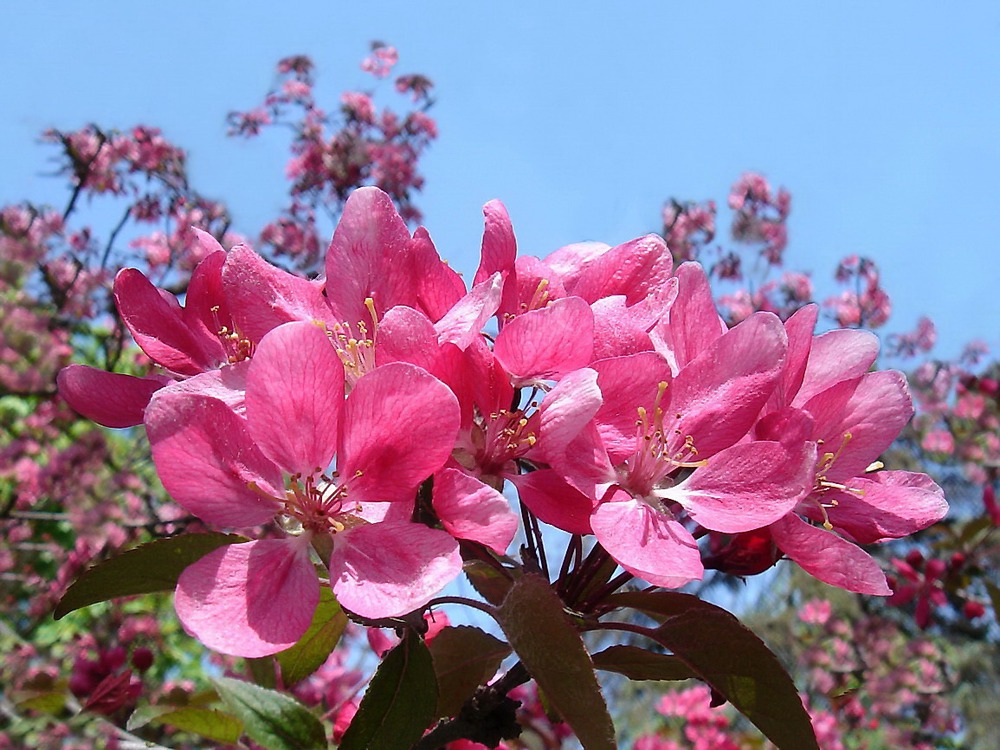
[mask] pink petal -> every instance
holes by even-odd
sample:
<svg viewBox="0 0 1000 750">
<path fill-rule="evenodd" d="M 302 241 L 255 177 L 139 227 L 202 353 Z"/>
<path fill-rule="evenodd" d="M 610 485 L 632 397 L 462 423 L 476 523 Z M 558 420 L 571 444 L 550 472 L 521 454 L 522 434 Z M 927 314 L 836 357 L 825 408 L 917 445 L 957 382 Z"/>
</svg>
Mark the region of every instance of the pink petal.
<svg viewBox="0 0 1000 750">
<path fill-rule="evenodd" d="M 605 243 L 591 242 L 574 243 L 560 248 L 547 256 L 544 262 L 565 284 L 574 285 L 588 263 L 595 260 L 610 250 L 610 246 Z"/>
<path fill-rule="evenodd" d="M 594 350 L 592 355 L 595 360 L 632 354 L 652 350 L 653 346 L 648 333 L 651 324 L 647 324 L 648 317 L 638 304 L 627 308 L 625 296 L 613 296 L 598 300 L 591 305 L 594 318 Z"/>
<path fill-rule="evenodd" d="M 155 395 L 146 411 L 146 427 L 159 477 L 169 494 L 187 510 L 213 526 L 243 528 L 268 522 L 280 507 L 278 501 L 266 499 L 249 487 L 254 484 L 272 496 L 284 496 L 281 471 L 261 453 L 250 434 L 245 422 L 220 401 L 206 396 L 172 391 L 168 388 Z"/>
<path fill-rule="evenodd" d="M 347 399 L 342 416 L 338 467 L 349 486 L 352 499 L 359 502 L 411 500 L 418 485 L 442 467 L 455 446 L 460 420 L 460 409 L 456 397 L 444 384 L 420 368 L 404 363 L 391 363 L 377 368 L 360 379 Z"/>
<path fill-rule="evenodd" d="M 877 356 L 879 348 L 878 338 L 869 331 L 842 329 L 836 329 L 815 337 L 813 339 L 801 387 L 795 396 L 792 405 L 801 407 L 811 398 L 835 384 L 842 381 L 856 378 L 866 374 Z"/>
<path fill-rule="evenodd" d="M 594 513 L 591 522 L 598 541 L 623 568 L 654 585 L 677 588 L 702 578 L 704 570 L 697 544 L 689 532 L 677 521 L 622 493 L 618 492 L 618 500 L 602 503 Z"/>
<path fill-rule="evenodd" d="M 221 327 L 232 329 L 233 325 L 222 281 L 222 272 L 227 256 L 212 236 L 202 230 L 192 227 L 199 244 L 213 246 L 217 248 L 214 252 L 209 253 L 193 270 L 187 290 L 182 316 L 187 326 L 195 330 L 200 329 L 206 338 L 219 340 Z"/>
<path fill-rule="evenodd" d="M 769 400 L 769 409 L 776 410 L 789 405 L 801 387 L 813 340 L 813 332 L 818 318 L 819 308 L 813 303 L 799 309 L 784 322 L 788 343 L 788 352 L 782 376 Z"/>
<path fill-rule="evenodd" d="M 307 475 L 327 469 L 335 453 L 344 391 L 344 372 L 342 364 L 327 335 L 313 323 L 288 323 L 272 330 L 260 342 L 250 363 L 247 378 L 246 405 L 250 433 L 263 453 L 289 473 Z"/>
<path fill-rule="evenodd" d="M 319 582 L 309 558 L 309 547 L 307 538 L 263 540 L 220 547 L 186 568 L 178 580 L 175 596 L 175 609 L 186 631 L 214 650 L 226 654 L 250 658 L 271 655 L 294 645 L 308 628 L 319 599 Z"/>
<path fill-rule="evenodd" d="M 609 487 L 617 480 L 617 475 L 594 423 L 590 421 L 569 444 L 560 456 L 548 451 L 548 458 L 555 462 L 554 468 L 573 486 L 590 498 L 595 499 L 601 498 Z"/>
<path fill-rule="evenodd" d="M 667 318 L 659 322 L 651 333 L 655 349 L 664 356 L 675 373 L 690 362 L 726 331 L 726 325 L 715 308 L 714 299 L 707 277 L 700 264 L 688 262 L 678 267 L 676 274 L 678 281 L 678 291 Z"/>
<path fill-rule="evenodd" d="M 939 521 L 946 515 L 948 508 L 942 489 L 925 474 L 900 471 L 881 471 L 850 480 L 848 492 L 832 490 L 824 494 L 824 502 L 828 504 L 835 499 L 837 504 L 826 509 L 833 526 L 846 531 L 859 543 L 866 544 L 889 538 L 900 538 L 924 529 Z"/>
<path fill-rule="evenodd" d="M 461 425 L 463 430 L 471 428 L 475 407 L 484 402 L 511 404 L 513 389 L 506 374 L 484 341 L 473 345 L 464 352 L 451 344 L 442 344 L 431 373 L 447 385 L 457 397 L 461 411 Z M 493 397 L 499 388 L 506 389 L 506 400 L 493 402 Z M 493 411 L 494 405 L 479 410 L 487 415 Z"/>
<path fill-rule="evenodd" d="M 639 302 L 671 277 L 672 257 L 660 235 L 649 234 L 610 249 L 585 263 L 576 277 L 571 280 L 563 280 L 568 294 L 581 297 L 591 303 L 608 296 L 624 295 L 629 306 Z"/>
<path fill-rule="evenodd" d="M 586 366 L 591 360 L 593 348 L 593 315 L 588 304 L 580 298 L 570 297 L 556 301 L 544 308 L 530 311 L 517 317 L 504 327 L 495 341 L 494 355 L 514 378 L 523 381 L 551 379 Z"/>
<path fill-rule="evenodd" d="M 755 313 L 722 336 L 712 340 L 700 354 L 681 369 L 673 381 L 670 411 L 680 416 L 670 429 L 679 430 L 678 442 L 691 435 L 700 459 L 708 458 L 716 452 L 735 443 L 749 431 L 781 375 L 787 344 L 784 328 L 779 319 L 771 313 Z"/>
<path fill-rule="evenodd" d="M 221 342 L 201 329 L 193 330 L 184 321 L 182 312 L 175 300 L 169 301 L 137 269 L 123 269 L 117 274 L 114 284 L 114 293 L 119 313 L 138 344 L 153 360 L 171 371 L 184 375 L 193 375 L 215 367 L 227 360 Z"/>
<path fill-rule="evenodd" d="M 411 237 L 388 194 L 374 187 L 364 187 L 354 191 L 346 202 L 326 256 L 326 292 L 328 301 L 338 320 L 352 325 L 371 318 L 363 302 L 369 297 L 373 299 L 379 315 L 396 305 L 416 306 L 416 282 L 413 275 L 407 246 Z"/>
<path fill-rule="evenodd" d="M 831 585 L 858 593 L 883 596 L 891 594 L 885 575 L 875 561 L 863 550 L 828 531 L 810 525 L 792 513 L 771 526 L 773 538 L 780 549 L 812 576 Z"/>
<path fill-rule="evenodd" d="M 754 435 L 757 440 L 768 440 L 781 442 L 792 447 L 812 440 L 815 430 L 815 422 L 809 413 L 793 407 L 787 407 L 768 413 L 758 421 L 754 428 Z"/>
<path fill-rule="evenodd" d="M 387 311 L 379 323 L 376 341 L 376 364 L 382 365 L 394 362 L 407 362 L 423 368 L 429 371 L 434 367 L 440 353 L 440 347 L 434 325 L 424 312 L 403 306 L 396 306 Z"/>
<path fill-rule="evenodd" d="M 811 398 L 803 408 L 813 416 L 816 422 L 814 438 L 822 440 L 820 461 L 826 453 L 834 456 L 832 465 L 825 475 L 832 481 L 844 481 L 860 474 L 891 445 L 913 414 L 913 406 L 904 375 L 897 371 L 881 371 L 866 374 L 859 378 L 840 382 Z"/>
<path fill-rule="evenodd" d="M 598 373 L 598 384 L 603 395 L 603 404 L 595 419 L 599 433 L 613 463 L 618 464 L 633 454 L 636 448 L 638 411 L 639 407 L 645 408 L 651 419 L 661 382 L 668 384 L 661 399 L 661 409 L 668 410 L 673 391 L 669 385 L 672 378 L 671 371 L 665 360 L 656 352 L 645 352 L 628 356 L 599 360 L 590 366 Z"/>
<path fill-rule="evenodd" d="M 544 398 L 539 409 L 539 448 L 546 461 L 558 461 L 560 456 L 564 455 L 570 444 L 601 408 L 602 396 L 598 384 L 598 374 L 593 370 L 585 368 L 566 375 Z"/>
<path fill-rule="evenodd" d="M 237 245 L 230 251 L 222 273 L 231 312 L 239 333 L 254 342 L 259 342 L 269 331 L 287 322 L 333 321 L 331 312 L 323 297 L 321 289 L 317 284 L 273 266 L 245 245 Z"/>
<path fill-rule="evenodd" d="M 787 514 L 807 495 L 814 484 L 815 447 L 811 442 L 791 449 L 778 442 L 757 441 L 734 446 L 718 453 L 679 485 L 655 493 L 679 503 L 686 508 L 693 519 L 705 528 L 725 533 L 748 531 L 766 526 Z"/>
<path fill-rule="evenodd" d="M 440 258 L 426 229 L 419 227 L 407 244 L 406 251 L 412 265 L 412 278 L 415 282 L 416 308 L 424 312 L 433 321 L 439 321 L 466 293 L 465 284 L 460 275 Z"/>
<path fill-rule="evenodd" d="M 475 340 L 479 338 L 486 323 L 496 312 L 500 305 L 503 283 L 501 275 L 497 273 L 479 283 L 440 319 L 435 325 L 440 343 L 451 343 L 464 350 Z"/>
<path fill-rule="evenodd" d="M 517 249 L 515 236 L 507 210 L 499 200 L 492 200 L 483 207 L 485 222 L 481 251 L 481 260 L 474 279 L 474 284 L 478 285 L 498 272 L 502 273 L 505 277 L 514 270 Z"/>
<path fill-rule="evenodd" d="M 375 619 L 402 616 L 425 604 L 461 573 L 462 563 L 457 542 L 447 533 L 418 524 L 387 522 L 356 527 L 334 537 L 335 544 L 329 567 L 332 587 L 339 603 L 346 609 L 362 617 Z"/>
<path fill-rule="evenodd" d="M 433 506 L 446 531 L 455 537 L 480 542 L 499 554 L 503 555 L 517 532 L 519 520 L 502 494 L 475 478 L 453 468 L 446 468 L 435 475 L 433 489 Z"/>
<path fill-rule="evenodd" d="M 542 469 L 525 474 L 508 477 L 517 489 L 520 500 L 543 522 L 573 534 L 587 534 L 592 533 L 590 522 L 595 502 L 570 485 L 552 469 Z"/>
<path fill-rule="evenodd" d="M 207 396 L 223 403 L 238 416 L 245 417 L 245 401 L 246 377 L 250 364 L 250 360 L 244 360 L 231 365 L 224 366 L 220 369 L 208 371 L 184 380 L 170 382 L 163 388 L 173 396 L 183 393 Z"/>
<path fill-rule="evenodd" d="M 105 427 L 116 428 L 131 427 L 142 423 L 144 411 L 152 395 L 169 381 L 156 377 L 138 377 L 110 372 L 87 366 L 74 364 L 62 369 L 56 379 L 60 394 L 75 411 Z"/>
</svg>

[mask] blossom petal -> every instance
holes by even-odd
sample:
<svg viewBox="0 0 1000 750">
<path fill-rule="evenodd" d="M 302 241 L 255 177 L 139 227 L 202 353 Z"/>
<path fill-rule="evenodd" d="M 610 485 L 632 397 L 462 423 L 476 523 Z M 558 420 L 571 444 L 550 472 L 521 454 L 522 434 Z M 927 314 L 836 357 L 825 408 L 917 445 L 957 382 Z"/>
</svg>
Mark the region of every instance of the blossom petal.
<svg viewBox="0 0 1000 750">
<path fill-rule="evenodd" d="M 660 321 L 651 333 L 655 349 L 665 357 L 675 374 L 707 348 L 716 339 L 726 331 L 726 326 L 716 309 L 712 292 L 706 275 L 700 264 L 688 262 L 678 267 L 676 274 L 678 281 L 678 293 L 671 306 L 668 316 Z"/>
<path fill-rule="evenodd" d="M 602 406 L 602 396 L 598 384 L 598 374 L 593 370 L 586 368 L 569 373 L 545 396 L 539 409 L 539 450 L 548 462 L 559 461 L 571 443 Z"/>
<path fill-rule="evenodd" d="M 820 310 L 816 304 L 809 304 L 799 309 L 784 322 L 788 343 L 788 352 L 783 372 L 769 400 L 769 410 L 775 410 L 788 406 L 801 388 L 813 340 L 813 334 Z"/>
<path fill-rule="evenodd" d="M 440 343 L 452 343 L 462 350 L 466 349 L 475 339 L 479 338 L 486 323 L 496 312 L 500 305 L 503 283 L 501 275 L 497 273 L 476 284 L 472 290 L 454 305 L 435 325 Z"/>
<path fill-rule="evenodd" d="M 446 531 L 455 537 L 480 542 L 502 556 L 518 531 L 519 519 L 501 493 L 477 479 L 455 468 L 446 468 L 435 475 L 433 490 L 433 506 Z"/>
<path fill-rule="evenodd" d="M 753 530 L 770 524 L 791 511 L 812 490 L 815 461 L 815 444 L 809 443 L 790 448 L 778 442 L 756 441 L 734 446 L 716 454 L 684 481 L 675 487 L 656 491 L 657 495 L 674 500 L 686 508 L 693 519 L 705 528 L 725 533 L 734 533 Z"/>
<path fill-rule="evenodd" d="M 884 596 L 891 594 L 885 575 L 874 559 L 860 548 L 829 531 L 810 525 L 793 514 L 789 514 L 771 526 L 772 536 L 780 549 L 812 576 L 831 585 L 857 593 Z"/>
<path fill-rule="evenodd" d="M 114 293 L 117 307 L 124 323 L 129 329 L 141 349 L 155 361 L 171 371 L 184 375 L 193 375 L 217 366 L 226 360 L 224 349 L 218 338 L 211 336 L 200 328 L 192 330 L 184 320 L 182 310 L 175 300 L 167 299 L 139 270 L 127 268 L 118 272 L 114 284 Z"/>
<path fill-rule="evenodd" d="M 152 456 L 162 483 L 173 498 L 186 509 L 210 524 L 223 527 L 245 528 L 268 522 L 280 507 L 278 500 L 268 500 L 250 488 L 254 484 L 272 497 L 284 495 L 281 471 L 257 448 L 245 422 L 221 401 L 203 395 L 172 391 L 168 387 L 155 396 L 146 410 L 146 427 L 152 450 Z"/>
<path fill-rule="evenodd" d="M 653 347 L 648 331 L 653 325 L 649 323 L 647 310 L 639 305 L 626 306 L 626 298 L 619 295 L 596 300 L 591 306 L 594 318 L 594 351 L 592 356 L 595 360 L 632 354 L 645 351 L 651 351 Z"/>
<path fill-rule="evenodd" d="M 913 406 L 904 375 L 897 371 L 880 371 L 866 374 L 859 378 L 839 382 L 810 399 L 803 408 L 812 415 L 816 423 L 814 437 L 822 440 L 823 451 L 830 454 L 832 462 L 826 475 L 829 480 L 841 482 L 859 475 L 889 447 L 912 416 Z"/>
<path fill-rule="evenodd" d="M 185 298 L 185 306 L 181 313 L 186 325 L 192 329 L 200 329 L 205 338 L 219 340 L 221 327 L 232 328 L 232 321 L 222 281 L 222 272 L 227 256 L 213 236 L 192 226 L 198 244 L 216 249 L 205 256 L 192 271 Z"/>
<path fill-rule="evenodd" d="M 835 329 L 813 338 L 801 385 L 791 404 L 795 406 L 801 406 L 814 396 L 826 389 L 839 382 L 856 378 L 867 373 L 878 354 L 879 342 L 875 334 L 868 331 L 845 329 Z"/>
<path fill-rule="evenodd" d="M 582 297 L 591 304 L 602 298 L 615 295 L 625 295 L 628 306 L 637 303 L 671 278 L 672 256 L 661 236 L 650 234 L 613 247 L 584 263 L 579 272 L 572 280 L 564 280 L 564 285 L 568 294 Z"/>
<path fill-rule="evenodd" d="M 399 304 L 416 307 L 416 287 L 407 246 L 411 238 L 391 199 L 386 193 L 375 187 L 362 187 L 352 193 L 345 204 L 326 256 L 326 292 L 328 301 L 338 320 L 353 325 L 370 317 L 364 303 L 366 298 L 372 298 L 379 315 Z"/>
<path fill-rule="evenodd" d="M 494 355 L 514 378 L 524 381 L 556 378 L 561 375 L 586 366 L 591 361 L 593 349 L 593 314 L 588 304 L 577 296 L 556 301 L 545 307 L 518 316 L 505 326 L 498 336 L 494 348 Z"/>
<path fill-rule="evenodd" d="M 356 527 L 334 537 L 335 544 L 330 563 L 331 584 L 339 603 L 346 609 L 360 616 L 372 619 L 403 616 L 426 603 L 461 573 L 462 563 L 457 542 L 447 533 L 418 524 L 386 522 Z"/>
<path fill-rule="evenodd" d="M 343 405 L 344 373 L 342 364 L 326 334 L 313 323 L 287 323 L 272 330 L 260 342 L 250 363 L 247 377 L 246 408 L 250 432 L 262 451 L 289 474 L 307 475 L 328 467 L 336 451 L 340 413 Z"/>
<path fill-rule="evenodd" d="M 654 585 L 677 588 L 703 577 L 704 571 L 698 546 L 689 532 L 677 521 L 622 493 L 618 492 L 619 500 L 602 503 L 594 513 L 591 522 L 598 541 L 623 568 Z"/>
<path fill-rule="evenodd" d="M 556 472 L 550 469 L 541 469 L 525 474 L 509 477 L 510 481 L 516 486 L 520 500 L 543 522 L 573 534 L 592 534 L 591 516 L 596 503 L 570 484 Z"/>
<path fill-rule="evenodd" d="M 424 312 L 405 306 L 396 306 L 387 311 L 379 322 L 376 340 L 376 365 L 382 365 L 394 362 L 407 362 L 431 371 L 441 351 L 434 325 Z"/>
<path fill-rule="evenodd" d="M 466 293 L 465 283 L 457 272 L 440 258 L 426 229 L 419 226 L 406 246 L 406 252 L 412 265 L 412 278 L 415 282 L 416 308 L 422 311 L 433 321 L 439 321 Z"/>
<path fill-rule="evenodd" d="M 186 568 L 179 578 L 175 595 L 175 609 L 186 631 L 214 650 L 226 654 L 250 658 L 270 655 L 293 646 L 308 628 L 319 599 L 319 582 L 309 558 L 308 540 L 300 539 L 262 540 L 220 547 Z"/>
<path fill-rule="evenodd" d="M 690 435 L 702 460 L 736 442 L 748 432 L 765 404 L 781 374 L 787 347 L 787 341 L 783 325 L 775 315 L 768 313 L 755 313 L 722 336 L 712 340 L 700 354 L 681 369 L 671 385 L 672 394 L 670 411 L 680 415 L 671 427 L 681 443 Z"/>
<path fill-rule="evenodd" d="M 335 322 L 317 284 L 278 268 L 244 245 L 237 245 L 230 250 L 222 274 L 232 316 L 239 334 L 259 343 L 269 331 L 287 322 L 301 321 L 310 322 L 314 320 Z"/>
<path fill-rule="evenodd" d="M 62 369 L 56 379 L 60 394 L 75 411 L 101 425 L 112 428 L 131 427 L 142 423 L 144 412 L 153 394 L 170 381 L 156 377 L 139 377 L 111 372 L 83 365 L 74 364 Z"/>
<path fill-rule="evenodd" d="M 481 250 L 481 260 L 474 279 L 474 284 L 479 285 L 498 271 L 506 278 L 514 269 L 516 256 L 516 241 L 509 215 L 504 205 L 498 200 L 491 200 L 483 208 L 485 222 Z"/>
<path fill-rule="evenodd" d="M 595 417 L 599 433 L 613 463 L 619 464 L 635 451 L 638 411 L 640 407 L 645 408 L 649 414 L 653 414 L 661 383 L 667 384 L 660 399 L 660 408 L 666 410 L 672 395 L 669 384 L 672 379 L 670 368 L 662 356 L 654 352 L 645 352 L 627 356 L 599 360 L 590 365 L 598 374 L 598 385 L 603 395 L 603 404 Z"/>
<path fill-rule="evenodd" d="M 942 519 L 949 509 L 943 490 L 925 474 L 900 471 L 880 471 L 873 474 L 853 479 L 847 483 L 848 491 L 830 490 L 824 497 L 830 522 L 837 528 L 844 530 L 859 543 L 866 544 L 889 538 L 900 538 L 924 529 Z"/>
<path fill-rule="evenodd" d="M 377 368 L 359 380 L 347 399 L 342 416 L 338 467 L 349 486 L 352 498 L 360 502 L 410 500 L 419 484 L 443 466 L 455 445 L 460 419 L 460 411 L 457 399 L 448 387 L 421 368 L 405 363 L 391 363 Z"/>
</svg>

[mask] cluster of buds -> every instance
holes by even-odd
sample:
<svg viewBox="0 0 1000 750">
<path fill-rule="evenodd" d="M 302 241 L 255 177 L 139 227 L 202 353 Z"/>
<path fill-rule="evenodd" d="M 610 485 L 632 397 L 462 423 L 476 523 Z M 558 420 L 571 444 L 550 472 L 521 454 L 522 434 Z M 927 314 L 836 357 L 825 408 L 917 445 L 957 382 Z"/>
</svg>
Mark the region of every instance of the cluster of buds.
<svg viewBox="0 0 1000 750">
<path fill-rule="evenodd" d="M 626 571 L 602 588 L 559 583 L 557 589 L 575 612 L 597 611 L 601 598 L 632 576 L 672 589 L 703 578 L 706 566 L 738 573 L 756 572 L 787 556 L 820 580 L 856 592 L 888 596 L 890 589 L 879 566 L 859 545 L 908 535 L 941 519 L 947 508 L 942 491 L 924 474 L 882 470 L 878 460 L 913 414 L 903 374 L 871 371 L 879 342 L 867 331 L 839 330 L 814 336 L 818 309 L 808 305 L 786 320 L 758 311 L 730 329 L 716 311 L 706 273 L 696 262 L 675 266 L 664 240 L 653 234 L 612 247 L 601 243 L 570 244 L 541 259 L 517 255 L 514 232 L 502 203 L 487 203 L 481 261 L 471 287 L 440 258 L 425 228 L 411 234 L 387 194 L 364 187 L 349 197 L 325 259 L 325 275 L 313 281 L 276 268 L 243 244 L 225 252 L 208 233 L 196 233 L 205 258 L 194 270 L 184 305 L 131 268 L 117 274 L 114 292 L 121 319 L 160 372 L 139 378 L 74 365 L 60 373 L 60 392 L 83 414 L 111 428 L 145 424 L 157 473 L 172 498 L 211 528 L 249 530 L 254 539 L 218 548 L 187 568 L 177 584 L 175 606 L 186 630 L 219 652 L 250 657 L 272 654 L 294 645 L 309 626 L 324 584 L 356 619 L 370 623 L 422 610 L 461 572 L 464 560 L 486 558 L 514 565 L 507 552 L 523 518 L 529 543 L 522 566 L 547 575 L 546 560 L 529 549 L 542 521 L 573 536 L 572 549 L 591 543 Z M 517 515 L 504 492 L 514 490 L 522 512 Z"/>
</svg>

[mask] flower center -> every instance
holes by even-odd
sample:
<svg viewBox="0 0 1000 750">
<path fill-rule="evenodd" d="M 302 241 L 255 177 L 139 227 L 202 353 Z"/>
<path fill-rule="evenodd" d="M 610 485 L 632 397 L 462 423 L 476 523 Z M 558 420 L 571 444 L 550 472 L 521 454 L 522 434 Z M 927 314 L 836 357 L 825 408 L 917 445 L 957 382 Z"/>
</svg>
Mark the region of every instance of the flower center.
<svg viewBox="0 0 1000 750">
<path fill-rule="evenodd" d="M 839 502 L 834 498 L 824 497 L 831 488 L 856 495 L 860 497 L 864 495 L 864 490 L 857 488 L 852 488 L 838 482 L 827 480 L 827 475 L 853 436 L 851 432 L 844 432 L 840 445 L 835 452 L 824 452 L 817 464 L 814 488 L 810 496 L 816 503 L 823 518 L 823 527 L 828 530 L 833 530 L 833 525 L 829 519 L 827 508 L 836 507 Z M 817 444 L 822 446 L 823 442 L 821 439 Z"/>
<path fill-rule="evenodd" d="M 361 377 L 375 368 L 375 343 L 378 326 L 378 319 L 373 298 L 367 297 L 364 304 L 370 314 L 371 329 L 365 321 L 358 321 L 353 328 L 346 322 L 334 324 L 332 330 L 327 330 L 327 334 L 345 368 L 345 380 L 349 391 Z"/>
<path fill-rule="evenodd" d="M 229 364 L 233 364 L 251 358 L 254 352 L 255 346 L 253 342 L 239 333 L 234 324 L 230 321 L 232 328 L 222 323 L 219 317 L 220 308 L 217 304 L 210 309 L 216 326 L 217 336 L 222 344 Z"/>
<path fill-rule="evenodd" d="M 698 451 L 690 434 L 686 435 L 676 427 L 683 415 L 679 412 L 668 418 L 663 407 L 663 401 L 669 383 L 660 382 L 651 411 L 641 406 L 637 409 L 636 433 L 633 453 L 617 470 L 624 484 L 637 496 L 649 496 L 657 485 L 670 483 L 669 476 L 681 468 L 695 468 L 706 463 L 697 459 Z"/>
<path fill-rule="evenodd" d="M 349 484 L 363 473 L 359 471 L 352 477 L 345 480 L 335 471 L 329 474 L 317 469 L 308 475 L 296 474 L 289 476 L 283 497 L 275 497 L 261 489 L 254 483 L 250 483 L 250 488 L 259 494 L 282 504 L 277 516 L 278 524 L 287 532 L 294 534 L 309 532 L 324 534 L 336 534 L 357 523 L 356 513 L 360 510 L 360 505 L 349 500 Z"/>
</svg>

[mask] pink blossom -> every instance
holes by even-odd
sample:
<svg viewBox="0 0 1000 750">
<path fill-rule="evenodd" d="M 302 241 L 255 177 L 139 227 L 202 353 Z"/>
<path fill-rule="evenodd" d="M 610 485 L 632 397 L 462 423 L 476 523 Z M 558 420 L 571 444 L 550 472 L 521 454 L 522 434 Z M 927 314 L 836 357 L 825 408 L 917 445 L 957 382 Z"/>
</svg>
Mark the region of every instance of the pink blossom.
<svg viewBox="0 0 1000 750">
<path fill-rule="evenodd" d="M 372 42 L 372 53 L 361 62 L 361 69 L 373 75 L 377 78 L 386 78 L 398 61 L 398 53 L 394 47 L 388 46 L 381 42 Z"/>
<path fill-rule="evenodd" d="M 818 599 L 812 599 L 805 603 L 800 609 L 798 613 L 799 618 L 803 623 L 818 625 L 824 625 L 830 619 L 831 613 L 831 605 L 828 600 Z"/>
<path fill-rule="evenodd" d="M 276 329 L 263 338 L 247 375 L 245 420 L 216 399 L 173 391 L 160 393 L 149 407 L 147 425 L 157 469 L 166 488 L 179 503 L 214 526 L 250 527 L 277 517 L 284 527 L 299 533 L 284 539 L 264 539 L 220 548 L 187 568 L 178 583 L 175 605 L 185 627 L 214 650 L 243 656 L 271 654 L 294 643 L 309 624 L 318 596 L 318 584 L 308 555 L 311 541 L 331 537 L 333 550 L 328 562 L 332 586 L 342 606 L 366 618 L 398 616 L 420 606 L 457 574 L 461 565 L 455 541 L 445 533 L 395 518 L 392 504 L 410 500 L 418 485 L 444 463 L 454 443 L 459 418 L 456 400 L 441 383 L 413 365 L 389 364 L 360 379 L 345 402 L 343 369 L 326 336 L 313 324 L 291 323 Z M 338 469 L 330 475 L 326 468 L 336 453 Z"/>
<path fill-rule="evenodd" d="M 925 451 L 949 454 L 954 452 L 955 446 L 953 436 L 949 430 L 932 430 L 924 435 L 921 441 L 921 446 Z"/>
</svg>

